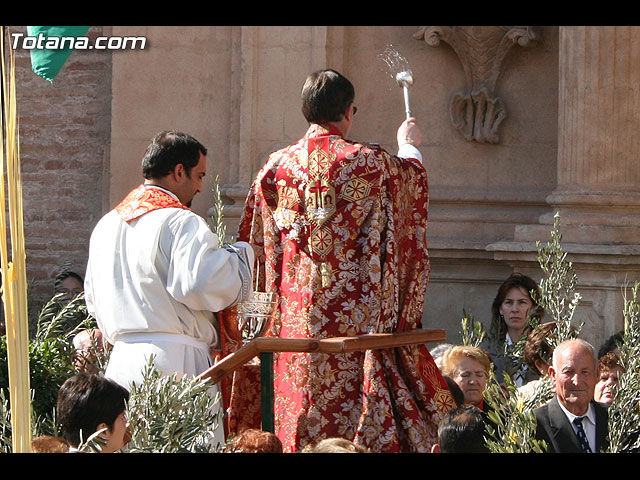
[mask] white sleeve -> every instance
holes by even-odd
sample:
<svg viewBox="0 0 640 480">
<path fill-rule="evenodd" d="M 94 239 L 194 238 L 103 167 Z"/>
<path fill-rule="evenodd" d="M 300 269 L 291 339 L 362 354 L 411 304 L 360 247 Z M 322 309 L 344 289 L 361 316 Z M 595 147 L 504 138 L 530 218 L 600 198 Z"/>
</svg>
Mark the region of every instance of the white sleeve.
<svg viewBox="0 0 640 480">
<path fill-rule="evenodd" d="M 417 159 L 422 164 L 422 157 L 421 153 L 418 148 L 411 144 L 404 144 L 399 147 L 397 156 L 403 158 L 412 158 Z"/>
<path fill-rule="evenodd" d="M 83 290 L 84 288 L 84 292 L 85 302 L 87 309 L 87 313 L 91 316 L 95 318 L 96 317 L 93 296 L 92 272 L 91 271 L 91 260 L 90 256 L 87 262 L 87 267 L 85 272 Z"/>
<path fill-rule="evenodd" d="M 246 299 L 251 291 L 254 259 L 254 251 L 248 243 L 238 242 L 231 248 L 218 248 L 218 239 L 203 219 L 193 214 L 181 216 L 178 222 L 171 222 L 161 235 L 160 244 L 165 245 L 170 242 L 170 255 L 167 279 L 167 290 L 174 299 L 192 309 L 217 312 Z"/>
</svg>

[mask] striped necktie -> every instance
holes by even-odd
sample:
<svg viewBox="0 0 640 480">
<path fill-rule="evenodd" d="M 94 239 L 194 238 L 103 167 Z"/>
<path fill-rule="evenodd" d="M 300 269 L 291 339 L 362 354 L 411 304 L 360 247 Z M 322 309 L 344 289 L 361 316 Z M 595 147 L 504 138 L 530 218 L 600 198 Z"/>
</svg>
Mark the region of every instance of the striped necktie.
<svg viewBox="0 0 640 480">
<path fill-rule="evenodd" d="M 593 453 L 590 447 L 584 430 L 582 425 L 582 421 L 584 417 L 576 417 L 573 422 L 577 429 L 577 434 L 583 453 Z"/>
</svg>

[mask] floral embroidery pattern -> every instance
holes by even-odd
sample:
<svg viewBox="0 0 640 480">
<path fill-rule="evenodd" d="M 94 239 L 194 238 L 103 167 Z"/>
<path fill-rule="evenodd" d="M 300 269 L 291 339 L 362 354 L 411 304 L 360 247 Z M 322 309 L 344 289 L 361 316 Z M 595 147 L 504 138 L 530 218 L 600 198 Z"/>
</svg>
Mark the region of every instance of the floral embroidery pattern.
<svg viewBox="0 0 640 480">
<path fill-rule="evenodd" d="M 181 208 L 189 210 L 189 208 L 172 196 L 162 190 L 155 188 L 147 188 L 142 184 L 130 192 L 121 202 L 116 208 L 116 211 L 125 222 L 129 222 L 151 211 L 162 208 Z"/>
<path fill-rule="evenodd" d="M 332 129 L 313 124 L 299 142 L 272 154 L 256 178 L 247 199 L 238 237 L 264 248 L 259 260 L 261 290 L 278 292 L 281 304 L 268 334 L 285 338 L 324 338 L 405 331 L 419 328 L 430 269 L 426 239 L 428 185 L 426 172 L 420 163 L 395 157 L 380 148 L 347 141 Z M 274 354 L 275 428 L 286 452 L 294 452 L 319 439 L 336 436 L 347 438 L 376 452 L 428 452 L 437 439 L 437 426 L 442 415 L 454 405 L 448 388 L 424 344 L 416 346 L 341 354 L 287 353 Z M 260 426 L 255 409 L 248 406 L 258 395 L 241 398 L 231 392 L 229 413 L 235 428 Z M 234 375 L 233 384 L 245 384 L 247 376 L 241 370 Z"/>
</svg>

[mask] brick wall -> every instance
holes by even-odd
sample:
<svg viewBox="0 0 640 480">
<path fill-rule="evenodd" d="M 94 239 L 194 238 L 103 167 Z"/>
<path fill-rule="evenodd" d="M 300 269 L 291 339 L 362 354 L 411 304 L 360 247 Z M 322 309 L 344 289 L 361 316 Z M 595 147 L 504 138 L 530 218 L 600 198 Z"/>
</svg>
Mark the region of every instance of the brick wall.
<svg viewBox="0 0 640 480">
<path fill-rule="evenodd" d="M 87 258 L 89 235 L 102 213 L 103 181 L 108 173 L 111 113 L 111 53 L 106 50 L 74 51 L 52 83 L 32 73 L 28 50 L 16 50 L 17 90 L 20 131 L 21 160 L 23 172 L 24 214 L 28 280 L 30 284 L 29 309 L 32 324 L 41 308 L 52 295 L 54 278 L 64 263 L 70 262 L 74 270 L 84 276 Z M 88 37 L 103 35 L 103 27 L 91 27 Z M 9 27 L 9 31 L 26 33 L 26 27 Z"/>
</svg>

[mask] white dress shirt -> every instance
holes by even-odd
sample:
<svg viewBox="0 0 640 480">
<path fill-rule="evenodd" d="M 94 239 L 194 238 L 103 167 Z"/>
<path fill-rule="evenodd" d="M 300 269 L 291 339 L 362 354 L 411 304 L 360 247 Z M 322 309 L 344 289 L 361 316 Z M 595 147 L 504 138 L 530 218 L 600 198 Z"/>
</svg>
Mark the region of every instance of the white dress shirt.
<svg viewBox="0 0 640 480">
<path fill-rule="evenodd" d="M 582 416 L 577 416 L 568 411 L 560 401 L 558 401 L 561 408 L 567 417 L 574 431 L 577 436 L 577 428 L 573 423 L 574 418 L 583 417 L 582 425 L 592 452 L 596 453 L 596 420 L 595 411 L 593 405 L 590 403 L 586 414 Z"/>
</svg>

